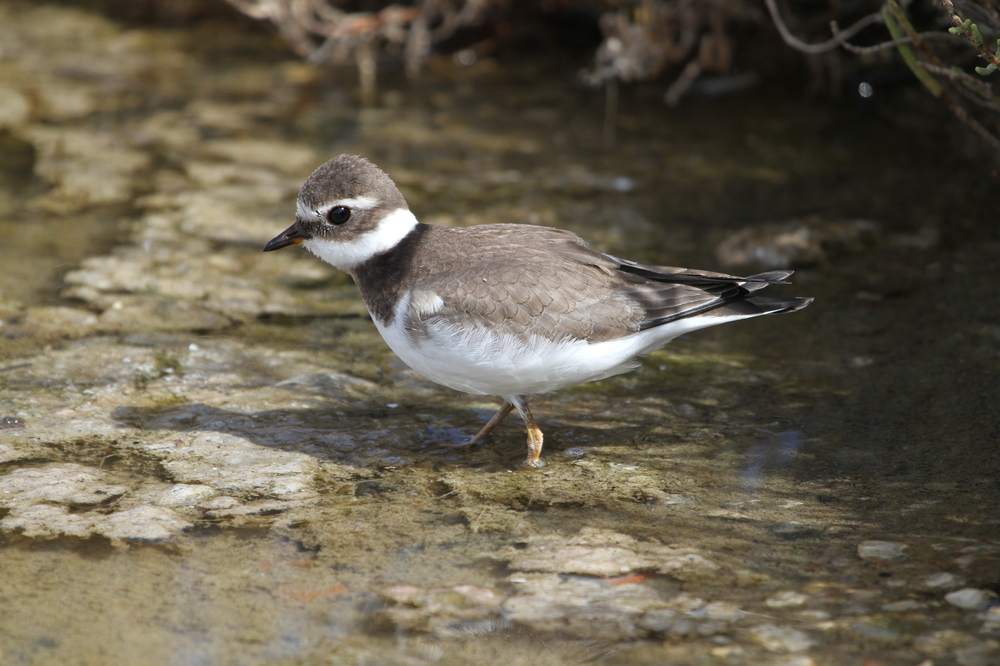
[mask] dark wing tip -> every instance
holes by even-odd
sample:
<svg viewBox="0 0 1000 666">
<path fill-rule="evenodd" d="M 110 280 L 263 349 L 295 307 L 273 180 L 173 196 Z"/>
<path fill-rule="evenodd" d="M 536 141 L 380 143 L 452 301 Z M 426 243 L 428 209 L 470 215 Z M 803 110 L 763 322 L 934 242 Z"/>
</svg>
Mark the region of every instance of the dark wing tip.
<svg viewBox="0 0 1000 666">
<path fill-rule="evenodd" d="M 810 297 L 776 298 L 766 297 L 752 297 L 731 301 L 709 312 L 708 316 L 725 316 L 730 315 L 755 316 L 769 314 L 778 314 L 796 312 L 808 306 L 815 299 Z"/>
<path fill-rule="evenodd" d="M 813 302 L 816 299 L 813 297 L 796 297 L 798 298 L 789 299 L 789 306 L 779 312 L 781 313 L 798 311 L 803 309 Z"/>
</svg>

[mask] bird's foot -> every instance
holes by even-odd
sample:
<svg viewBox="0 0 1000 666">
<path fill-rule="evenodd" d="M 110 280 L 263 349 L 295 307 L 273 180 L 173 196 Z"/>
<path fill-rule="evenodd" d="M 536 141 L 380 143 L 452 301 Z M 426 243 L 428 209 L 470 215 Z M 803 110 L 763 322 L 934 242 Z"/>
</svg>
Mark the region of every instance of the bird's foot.
<svg viewBox="0 0 1000 666">
<path fill-rule="evenodd" d="M 528 458 L 522 463 L 522 467 L 537 468 L 541 468 L 547 465 L 546 464 L 545 460 L 538 458 L 534 458 L 529 454 Z"/>
</svg>

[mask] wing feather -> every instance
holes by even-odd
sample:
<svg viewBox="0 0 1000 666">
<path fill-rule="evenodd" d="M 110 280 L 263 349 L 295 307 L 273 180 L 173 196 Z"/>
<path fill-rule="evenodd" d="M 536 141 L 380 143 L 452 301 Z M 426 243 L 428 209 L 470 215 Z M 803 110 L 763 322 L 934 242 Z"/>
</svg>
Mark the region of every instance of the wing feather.
<svg viewBox="0 0 1000 666">
<path fill-rule="evenodd" d="M 421 261 L 414 288 L 435 295 L 434 308 L 410 306 L 408 327 L 447 325 L 488 329 L 502 335 L 562 337 L 593 342 L 614 339 L 685 318 L 703 315 L 718 310 L 719 314 L 752 316 L 803 307 L 802 299 L 746 299 L 753 292 L 772 284 L 782 284 L 791 272 L 777 271 L 747 277 L 632 262 L 593 250 L 579 237 L 567 231 L 523 225 L 485 225 L 460 229 L 431 227 L 455 254 L 449 261 Z"/>
</svg>

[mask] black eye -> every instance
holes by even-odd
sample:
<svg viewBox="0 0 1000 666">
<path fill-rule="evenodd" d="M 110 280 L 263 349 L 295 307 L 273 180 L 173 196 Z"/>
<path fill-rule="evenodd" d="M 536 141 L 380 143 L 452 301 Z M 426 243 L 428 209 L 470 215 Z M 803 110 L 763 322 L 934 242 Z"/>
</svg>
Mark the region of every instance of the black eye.
<svg viewBox="0 0 1000 666">
<path fill-rule="evenodd" d="M 334 225 L 341 225 L 347 222 L 351 216 L 351 209 L 346 206 L 338 205 L 330 209 L 327 215 L 327 220 Z"/>
</svg>

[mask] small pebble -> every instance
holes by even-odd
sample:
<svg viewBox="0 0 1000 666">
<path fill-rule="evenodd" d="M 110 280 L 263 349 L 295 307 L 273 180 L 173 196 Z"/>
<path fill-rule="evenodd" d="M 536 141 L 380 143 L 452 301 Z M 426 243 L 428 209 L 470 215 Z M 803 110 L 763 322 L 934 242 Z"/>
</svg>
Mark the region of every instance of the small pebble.
<svg viewBox="0 0 1000 666">
<path fill-rule="evenodd" d="M 748 632 L 758 644 L 768 651 L 785 653 L 790 652 L 801 652 L 807 650 L 816 645 L 817 641 L 801 630 L 770 624 L 763 624 L 748 630 Z"/>
<path fill-rule="evenodd" d="M 773 535 L 785 540 L 793 541 L 807 538 L 813 535 L 815 530 L 807 524 L 795 521 L 782 521 L 771 526 L 768 531 Z"/>
<path fill-rule="evenodd" d="M 875 616 L 863 618 L 859 621 L 852 624 L 851 629 L 859 635 L 883 641 L 893 642 L 902 639 L 902 634 L 893 627 L 888 625 L 883 617 Z"/>
<path fill-rule="evenodd" d="M 576 446 L 567 449 L 562 452 L 565 456 L 576 458 L 582 457 L 586 455 L 588 451 L 587 447 L 580 446 Z"/>
<path fill-rule="evenodd" d="M 1000 606 L 993 606 L 982 613 L 983 625 L 983 632 L 988 633 L 1000 633 Z"/>
<path fill-rule="evenodd" d="M 976 555 L 965 555 L 954 559 L 955 563 L 962 569 L 965 569 L 973 565 L 978 559 Z"/>
<path fill-rule="evenodd" d="M 925 578 L 923 582 L 924 586 L 930 588 L 951 588 L 958 587 L 964 583 L 964 579 L 947 572 L 940 572 L 930 575 Z"/>
<path fill-rule="evenodd" d="M 688 593 L 680 593 L 669 601 L 670 606 L 676 609 L 687 613 L 693 611 L 706 605 L 705 601 Z"/>
<path fill-rule="evenodd" d="M 858 545 L 857 550 L 858 556 L 862 559 L 866 560 L 879 559 L 888 560 L 901 558 L 905 557 L 904 549 L 908 548 L 905 544 L 887 541 L 872 540 L 870 541 L 865 541 Z"/>
<path fill-rule="evenodd" d="M 733 604 L 726 602 L 712 602 L 703 607 L 689 612 L 688 616 L 713 620 L 721 620 L 727 622 L 732 622 L 737 620 L 748 614 Z"/>
<path fill-rule="evenodd" d="M 175 484 L 165 489 L 156 500 L 154 503 L 160 506 L 171 507 L 193 506 L 218 494 L 216 490 L 210 486 L 197 484 Z"/>
<path fill-rule="evenodd" d="M 612 189 L 617 192 L 624 193 L 630 192 L 635 188 L 635 184 L 633 180 L 626 176 L 617 176 L 612 179 L 611 184 Z"/>
<path fill-rule="evenodd" d="M 742 657 L 746 655 L 746 651 L 743 647 L 736 645 L 726 645 L 722 646 L 716 646 L 710 649 L 709 653 L 710 655 L 719 659 L 732 659 Z"/>
<path fill-rule="evenodd" d="M 677 414 L 683 417 L 693 417 L 697 415 L 697 411 L 692 405 L 688 404 L 682 404 L 674 408 Z"/>
<path fill-rule="evenodd" d="M 973 639 L 969 634 L 952 629 L 942 629 L 918 636 L 913 643 L 914 648 L 922 653 L 933 656 L 939 656 L 953 652 L 957 649 L 969 645 Z"/>
<path fill-rule="evenodd" d="M 821 622 L 825 622 L 831 619 L 831 614 L 825 611 L 812 609 L 807 609 L 799 611 L 795 614 L 796 618 L 803 622 L 813 622 L 817 623 Z"/>
<path fill-rule="evenodd" d="M 987 590 L 975 588 L 963 588 L 945 595 L 945 600 L 949 603 L 963 609 L 976 611 L 985 609 L 996 597 Z"/>
<path fill-rule="evenodd" d="M 232 508 L 241 504 L 239 500 L 230 496 L 218 496 L 202 502 L 197 507 L 204 510 L 223 510 Z"/>
<path fill-rule="evenodd" d="M 805 604 L 808 600 L 808 596 L 799 592 L 791 591 L 783 591 L 771 596 L 764 602 L 766 606 L 773 608 L 781 608 L 799 606 Z"/>
</svg>

